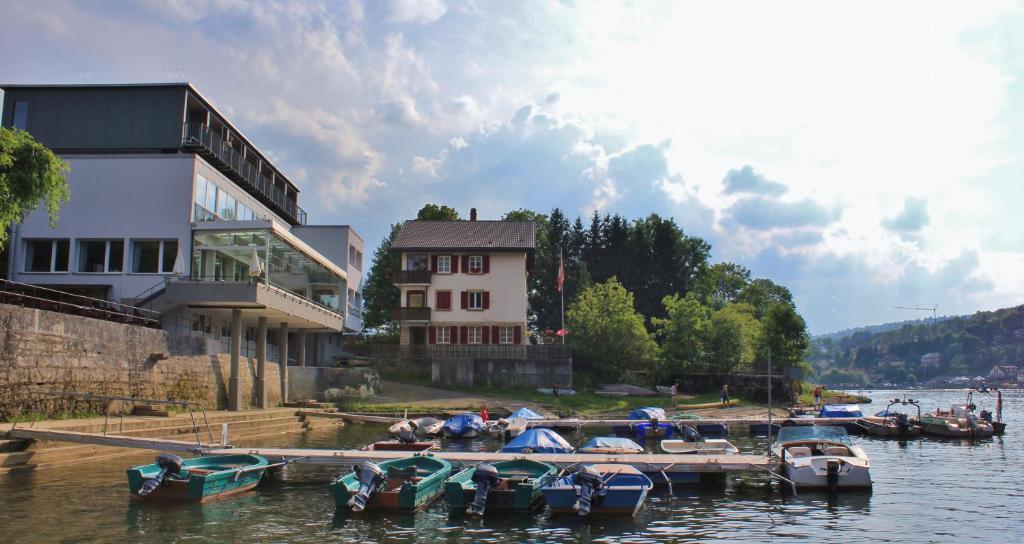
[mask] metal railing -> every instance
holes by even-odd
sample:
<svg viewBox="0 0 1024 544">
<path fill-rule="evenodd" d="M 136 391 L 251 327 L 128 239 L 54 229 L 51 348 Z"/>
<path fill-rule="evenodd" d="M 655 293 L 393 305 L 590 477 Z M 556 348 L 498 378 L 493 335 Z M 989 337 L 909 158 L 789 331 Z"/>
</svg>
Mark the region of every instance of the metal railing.
<svg viewBox="0 0 1024 544">
<path fill-rule="evenodd" d="M 166 281 L 201 283 L 237 284 L 247 284 L 261 286 L 279 295 L 289 299 L 311 307 L 319 311 L 327 312 L 341 319 L 342 315 L 341 310 L 326 305 L 320 302 L 292 292 L 287 289 L 274 284 L 272 281 L 268 282 L 264 277 L 257 279 L 252 278 L 248 279 L 239 280 L 224 278 L 220 276 L 191 274 L 193 275 L 179 277 L 169 277 Z"/>
<path fill-rule="evenodd" d="M 307 215 L 294 199 L 290 198 L 267 177 L 259 171 L 259 167 L 246 159 L 219 135 L 204 124 L 199 122 L 185 123 L 183 146 L 187 148 L 196 148 L 218 161 L 241 182 L 249 187 L 258 196 L 277 207 L 285 216 L 298 224 L 306 225 Z"/>
<path fill-rule="evenodd" d="M 0 303 L 9 304 L 92 318 L 156 328 L 160 327 L 159 312 L 116 302 L 66 292 L 41 286 L 0 279 Z"/>
<path fill-rule="evenodd" d="M 431 271 L 427 270 L 407 270 L 405 271 L 396 271 L 392 273 L 391 278 L 393 284 L 427 284 L 431 283 Z"/>
<path fill-rule="evenodd" d="M 392 319 L 396 321 L 429 321 L 431 316 L 431 311 L 430 307 L 418 308 L 400 307 L 402 308 L 394 308 L 392 312 Z"/>
<path fill-rule="evenodd" d="M 390 344 L 358 344 L 346 346 L 347 350 L 356 355 L 369 358 L 429 358 L 448 359 L 471 358 L 514 359 L 527 359 L 544 360 L 569 358 L 570 354 L 569 346 L 558 344 L 547 345 L 503 344 L 489 344 L 485 345 L 467 344 L 400 345 Z"/>
</svg>

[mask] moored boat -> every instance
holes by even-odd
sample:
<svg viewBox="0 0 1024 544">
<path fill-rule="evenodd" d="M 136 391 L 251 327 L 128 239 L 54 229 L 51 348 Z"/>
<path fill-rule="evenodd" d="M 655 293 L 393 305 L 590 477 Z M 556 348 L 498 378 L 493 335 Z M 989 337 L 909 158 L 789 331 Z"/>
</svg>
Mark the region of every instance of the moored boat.
<svg viewBox="0 0 1024 544">
<path fill-rule="evenodd" d="M 991 437 L 994 433 L 994 428 L 989 422 L 982 420 L 972 413 L 957 410 L 957 406 L 949 411 L 936 410 L 934 414 L 922 414 L 917 421 L 921 427 L 923 433 L 930 435 L 957 438 L 982 438 Z"/>
<path fill-rule="evenodd" d="M 426 441 L 406 442 L 398 440 L 388 440 L 375 442 L 361 448 L 366 451 L 397 451 L 420 452 L 431 450 L 438 449 L 437 443 L 430 441 Z"/>
<path fill-rule="evenodd" d="M 613 432 L 618 435 L 631 437 L 638 440 L 670 438 L 676 430 L 675 424 L 667 421 L 665 410 L 658 407 L 645 407 L 632 410 L 626 418 L 633 422 L 626 425 L 613 426 Z"/>
<path fill-rule="evenodd" d="M 443 493 L 446 479 L 450 476 L 452 468 L 450 462 L 427 455 L 417 455 L 410 457 L 385 461 L 378 464 L 367 461 L 354 468 L 352 472 L 340 476 L 331 482 L 330 487 L 338 507 L 348 506 L 356 513 L 368 508 L 397 510 L 416 510 L 430 503 Z"/>
<path fill-rule="evenodd" d="M 531 511 L 544 504 L 540 489 L 548 485 L 555 479 L 558 469 L 553 465 L 526 459 L 516 459 L 468 467 L 449 478 L 446 484 L 445 495 L 452 512 L 465 510 L 468 515 L 483 515 L 486 511 L 501 510 Z"/>
<path fill-rule="evenodd" d="M 820 410 L 818 416 L 820 418 L 863 418 L 863 413 L 859 404 L 837 404 L 833 405 L 823 405 Z M 858 433 L 864 430 L 857 422 L 853 421 L 836 422 L 835 425 L 841 426 L 851 433 Z"/>
<path fill-rule="evenodd" d="M 572 445 L 557 433 L 549 429 L 542 428 L 529 429 L 518 436 L 501 449 L 501 453 L 571 453 L 575 450 Z"/>
<path fill-rule="evenodd" d="M 542 495 L 554 514 L 576 514 L 580 516 L 607 514 L 623 514 L 633 516 L 640 508 L 653 484 L 651 479 L 632 466 L 620 464 L 596 464 L 584 466 L 574 473 L 555 480 L 552 484 L 541 489 Z"/>
<path fill-rule="evenodd" d="M 440 435 L 444 421 L 433 417 L 421 417 L 423 418 L 408 419 L 400 421 L 390 426 L 388 430 L 391 435 L 407 440 L 411 437 L 432 437 Z"/>
<path fill-rule="evenodd" d="M 595 437 L 579 448 L 578 453 L 628 454 L 635 453 L 642 453 L 644 448 L 631 440 L 627 438 L 619 437 Z"/>
<path fill-rule="evenodd" d="M 870 464 L 867 456 L 861 448 L 852 444 L 844 428 L 836 426 L 826 426 L 809 425 L 782 427 L 773 448 L 773 453 L 781 458 L 782 469 L 785 476 L 799 488 L 836 490 L 843 489 L 863 489 L 871 487 Z"/>
<path fill-rule="evenodd" d="M 267 459 L 259 455 L 241 454 L 208 456 L 185 459 L 173 454 L 161 454 L 153 464 L 132 467 L 127 470 L 129 490 L 133 499 L 156 500 L 181 500 L 202 502 L 234 495 L 253 489 L 260 481 L 269 466 Z"/>
<path fill-rule="evenodd" d="M 859 424 L 863 428 L 866 433 L 874 436 L 893 437 L 915 437 L 921 434 L 921 427 L 910 422 L 906 414 L 900 413 L 895 413 L 885 417 L 875 416 L 868 416 L 860 420 Z"/>
<path fill-rule="evenodd" d="M 466 412 L 456 414 L 447 419 L 442 426 L 442 433 L 447 438 L 471 438 L 479 436 L 484 430 L 485 424 L 481 417 L 472 413 Z"/>
<path fill-rule="evenodd" d="M 727 455 L 739 453 L 739 449 L 727 440 L 721 439 L 706 439 L 698 442 L 681 440 L 665 440 L 661 441 L 660 446 L 664 452 L 672 454 L 690 454 L 713 455 Z"/>
</svg>

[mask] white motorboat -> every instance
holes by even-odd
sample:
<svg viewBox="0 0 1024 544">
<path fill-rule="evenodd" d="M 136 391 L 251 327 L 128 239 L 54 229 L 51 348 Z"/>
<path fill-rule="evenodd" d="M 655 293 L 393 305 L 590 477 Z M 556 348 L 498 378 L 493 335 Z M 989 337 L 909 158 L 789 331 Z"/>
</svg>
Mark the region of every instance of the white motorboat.
<svg viewBox="0 0 1024 544">
<path fill-rule="evenodd" d="M 785 477 L 793 481 L 797 488 L 837 490 L 844 489 L 866 489 L 872 486 L 869 459 L 861 448 L 853 445 L 846 430 L 842 427 L 807 425 L 782 427 L 773 448 L 773 453 L 781 458 L 782 468 Z"/>
<path fill-rule="evenodd" d="M 660 446 L 664 452 L 672 454 L 685 454 L 718 455 L 735 454 L 739 453 L 739 449 L 727 440 L 723 439 L 706 439 L 702 441 L 666 440 L 661 441 Z"/>
</svg>

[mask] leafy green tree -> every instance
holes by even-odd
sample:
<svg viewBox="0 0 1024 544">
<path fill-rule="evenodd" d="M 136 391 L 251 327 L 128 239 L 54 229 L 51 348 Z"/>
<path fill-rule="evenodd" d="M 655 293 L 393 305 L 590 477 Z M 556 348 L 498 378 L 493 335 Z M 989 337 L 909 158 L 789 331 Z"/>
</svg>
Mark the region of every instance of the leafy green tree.
<svg viewBox="0 0 1024 544">
<path fill-rule="evenodd" d="M 762 325 L 754 316 L 754 309 L 748 304 L 731 304 L 715 312 L 711 317 L 706 348 L 711 369 L 715 372 L 725 374 L 748 371 L 753 363 L 756 355 L 757 347 L 761 341 Z"/>
<path fill-rule="evenodd" d="M 763 319 L 768 309 L 773 305 L 777 303 L 785 303 L 793 307 L 792 294 L 786 287 L 778 285 L 768 279 L 759 278 L 749 282 L 740 292 L 735 301 L 749 304 L 753 306 L 755 310 L 755 314 L 758 319 Z"/>
<path fill-rule="evenodd" d="M 618 379 L 624 371 L 656 360 L 658 353 L 657 345 L 646 330 L 643 316 L 636 312 L 634 305 L 634 296 L 613 278 L 604 283 L 596 284 L 583 291 L 567 309 L 567 326 L 571 333 L 568 338 L 577 372 L 586 380 Z"/>
<path fill-rule="evenodd" d="M 369 329 L 384 329 L 384 333 L 393 328 L 392 310 L 400 305 L 400 291 L 392 282 L 392 273 L 400 269 L 400 254 L 391 251 L 391 245 L 401 228 L 402 224 L 393 224 L 387 238 L 383 239 L 375 251 L 370 269 L 363 289 L 364 303 L 363 325 Z"/>
<path fill-rule="evenodd" d="M 707 354 L 707 337 L 710 325 L 710 317 L 708 309 L 692 294 L 685 296 L 675 294 L 664 297 L 663 301 L 665 317 L 652 319 L 657 337 L 661 340 L 662 352 L 665 362 L 665 372 L 671 375 L 688 372 L 702 372 L 706 370 Z"/>
<path fill-rule="evenodd" d="M 43 204 L 49 215 L 51 226 L 55 226 L 58 218 L 57 213 L 60 206 L 69 200 L 70 194 L 67 182 L 68 164 L 25 131 L 16 129 L 0 128 L 0 249 L 5 245 L 10 225 L 22 221 L 27 214 Z"/>
<path fill-rule="evenodd" d="M 455 221 L 460 219 L 458 213 L 454 208 L 447 206 L 428 203 L 421 208 L 417 215 L 417 220 Z"/>
<path fill-rule="evenodd" d="M 773 366 L 773 372 L 786 367 L 801 366 L 808 352 L 809 340 L 805 322 L 792 305 L 784 302 L 775 302 L 769 304 L 761 321 L 763 327 L 762 346 L 762 357 L 766 355 L 765 351 L 770 347 Z"/>
<path fill-rule="evenodd" d="M 750 270 L 739 264 L 728 262 L 721 262 L 708 267 L 705 273 L 700 276 L 697 290 L 703 302 L 715 309 L 722 309 L 728 304 L 737 300 L 740 294 L 747 286 L 751 278 Z"/>
</svg>

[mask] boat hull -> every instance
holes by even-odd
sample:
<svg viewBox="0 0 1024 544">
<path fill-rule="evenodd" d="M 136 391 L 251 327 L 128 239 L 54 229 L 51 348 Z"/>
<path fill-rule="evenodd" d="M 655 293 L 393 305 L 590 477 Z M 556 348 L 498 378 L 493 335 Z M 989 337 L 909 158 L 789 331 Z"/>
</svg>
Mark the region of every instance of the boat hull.
<svg viewBox="0 0 1024 544">
<path fill-rule="evenodd" d="M 899 425 L 881 418 L 877 419 L 868 417 L 861 420 L 859 424 L 863 427 L 862 431 L 870 435 L 888 437 L 912 437 L 919 436 L 922 432 L 920 427 L 912 424 L 903 428 Z"/>
<path fill-rule="evenodd" d="M 532 511 L 540 508 L 543 504 L 543 498 L 540 489 L 554 481 L 558 470 L 554 465 L 523 459 L 493 463 L 503 481 L 504 485 L 491 490 L 488 494 L 485 506 L 485 514 L 495 510 Z M 445 495 L 451 511 L 458 512 L 465 510 L 473 501 L 476 493 L 476 484 L 471 480 L 476 467 L 469 467 L 448 479 L 446 484 Z"/>
<path fill-rule="evenodd" d="M 870 489 L 873 485 L 870 473 L 870 469 L 861 459 L 848 457 L 819 456 L 817 457 L 790 459 L 783 466 L 783 470 L 786 477 L 794 482 L 798 489 L 839 490 L 862 489 Z M 834 484 L 829 482 L 827 465 L 829 461 L 839 462 L 838 476 Z"/>
<path fill-rule="evenodd" d="M 649 487 L 634 486 L 630 489 L 620 488 L 609 489 L 605 495 L 592 503 L 590 515 L 625 515 L 632 516 L 636 514 L 642 506 L 649 490 Z M 545 500 L 553 513 L 560 515 L 577 515 L 578 513 L 575 509 L 579 490 L 579 486 L 567 486 L 565 487 L 546 487 L 542 491 Z"/>
<path fill-rule="evenodd" d="M 253 489 L 259 484 L 266 471 L 265 467 L 269 464 L 266 458 L 255 455 L 242 454 L 238 455 L 207 456 L 184 460 L 182 474 L 168 476 L 150 495 L 142 496 L 137 493 L 146 480 L 156 476 L 160 471 L 160 467 L 155 464 L 136 466 L 127 470 L 129 490 L 132 499 L 143 501 L 183 501 L 206 502 L 234 496 Z M 239 468 L 254 469 L 238 473 Z"/>
<path fill-rule="evenodd" d="M 967 439 L 991 437 L 994 433 L 994 429 L 991 425 L 983 424 L 976 426 L 972 426 L 953 421 L 942 417 L 928 416 L 923 416 L 918 422 L 922 429 L 922 433 L 930 435 L 953 438 L 967 438 Z"/>
<path fill-rule="evenodd" d="M 389 510 L 417 510 L 426 506 L 441 496 L 445 488 L 444 484 L 451 472 L 451 465 L 446 461 L 427 456 L 417 456 L 377 463 L 386 474 L 393 469 L 401 470 L 411 466 L 416 466 L 416 476 L 412 478 L 388 478 L 384 490 L 373 495 L 366 505 L 366 509 Z M 349 499 L 359 491 L 359 482 L 354 472 L 336 478 L 330 485 L 337 507 L 347 507 Z"/>
</svg>

